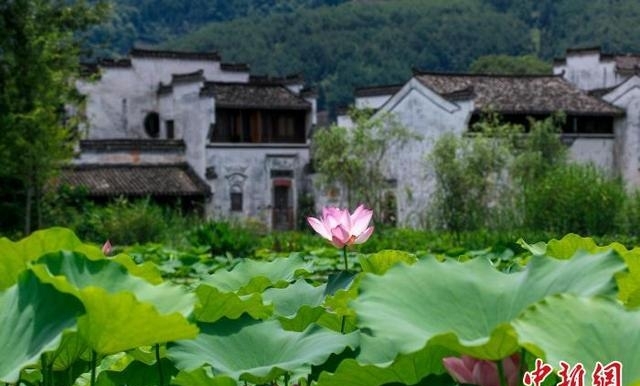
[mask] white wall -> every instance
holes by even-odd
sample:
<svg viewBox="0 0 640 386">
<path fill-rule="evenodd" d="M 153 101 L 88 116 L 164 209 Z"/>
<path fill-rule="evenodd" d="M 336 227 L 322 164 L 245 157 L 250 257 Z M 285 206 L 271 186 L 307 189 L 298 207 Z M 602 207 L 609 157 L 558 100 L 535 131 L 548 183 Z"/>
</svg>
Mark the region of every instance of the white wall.
<svg viewBox="0 0 640 386">
<path fill-rule="evenodd" d="M 435 176 L 426 159 L 431 151 L 436 140 L 445 132 L 460 134 L 464 132 L 473 109 L 472 101 L 449 102 L 422 85 L 418 80 L 412 79 L 383 107 L 382 111 L 392 114 L 405 126 L 421 137 L 403 146 L 390 149 L 386 161 L 388 177 L 397 180 L 396 196 L 398 211 L 398 225 L 416 227 L 424 225 L 427 207 L 435 190 Z"/>
<path fill-rule="evenodd" d="M 579 88 L 585 90 L 589 90 L 613 87 L 621 81 L 616 75 L 615 66 L 615 61 L 611 59 L 605 60 L 601 60 L 599 51 L 585 51 L 583 52 L 570 52 L 567 56 L 564 64 L 554 66 L 554 74 L 562 74 L 564 71 L 563 77 Z"/>
<path fill-rule="evenodd" d="M 298 194 L 302 188 L 303 168 L 309 161 L 309 144 L 294 145 L 250 144 L 207 144 L 206 153 L 207 167 L 214 167 L 218 178 L 208 180 L 215 192 L 211 205 L 211 209 L 214 217 L 227 218 L 237 217 L 258 219 L 266 224 L 271 225 L 271 215 L 273 180 L 271 176 L 271 170 L 293 170 L 293 176 L 291 190 L 294 212 L 297 208 Z M 230 191 L 232 184 L 240 184 L 243 188 L 243 213 L 235 213 L 230 211 Z"/>
</svg>

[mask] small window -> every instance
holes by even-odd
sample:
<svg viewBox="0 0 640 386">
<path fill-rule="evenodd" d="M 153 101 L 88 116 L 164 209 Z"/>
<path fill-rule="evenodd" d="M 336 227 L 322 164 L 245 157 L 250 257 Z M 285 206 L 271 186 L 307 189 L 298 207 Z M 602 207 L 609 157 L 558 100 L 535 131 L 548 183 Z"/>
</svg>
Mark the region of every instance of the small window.
<svg viewBox="0 0 640 386">
<path fill-rule="evenodd" d="M 175 135 L 174 122 L 174 120 L 166 120 L 165 122 L 166 134 L 166 138 L 169 139 L 174 139 Z"/>
<path fill-rule="evenodd" d="M 230 195 L 231 207 L 231 211 L 242 211 L 243 209 L 243 196 L 241 187 L 234 185 L 231 189 Z"/>
<path fill-rule="evenodd" d="M 152 138 L 158 138 L 160 133 L 160 118 L 158 112 L 151 112 L 146 115 L 144 122 L 144 128 L 147 135 Z"/>
<path fill-rule="evenodd" d="M 231 201 L 231 211 L 242 211 L 243 201 L 243 197 L 242 193 L 238 192 L 232 192 L 230 197 Z"/>
</svg>

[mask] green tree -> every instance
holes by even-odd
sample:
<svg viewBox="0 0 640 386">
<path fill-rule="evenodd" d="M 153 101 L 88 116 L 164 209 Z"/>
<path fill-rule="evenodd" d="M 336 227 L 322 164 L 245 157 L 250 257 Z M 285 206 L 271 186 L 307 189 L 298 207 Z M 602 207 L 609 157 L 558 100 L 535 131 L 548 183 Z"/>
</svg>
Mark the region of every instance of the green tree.
<svg viewBox="0 0 640 386">
<path fill-rule="evenodd" d="M 71 1 L 55 0 L 16 0 L 1 3 L 0 8 L 0 165 L 0 177 L 4 191 L 4 197 L 9 197 L 9 202 L 3 201 L 1 206 L 19 210 L 24 223 L 24 232 L 29 233 L 33 227 L 33 219 L 38 217 L 43 188 L 65 160 L 72 155 L 75 119 L 66 119 L 65 107 L 80 100 L 73 81 L 79 70 L 79 47 L 78 32 L 99 21 L 107 9 L 104 2 L 90 4 L 83 0 Z M 3 227 L 17 228 L 15 223 L 4 223 Z M 19 206 L 12 200 L 23 199 L 23 205 Z"/>
<path fill-rule="evenodd" d="M 373 209 L 375 213 L 381 213 L 384 192 L 388 187 L 388 181 L 384 169 L 384 160 L 389 150 L 395 146 L 400 146 L 410 140 L 419 139 L 410 130 L 400 124 L 393 116 L 382 114 L 372 116 L 372 111 L 351 109 L 350 115 L 354 125 L 348 128 L 335 125 L 317 131 L 313 136 L 312 149 L 313 164 L 320 177 L 320 183 L 325 186 L 339 186 L 345 190 L 347 203 L 351 207 L 358 203 L 364 203 Z"/>
<path fill-rule="evenodd" d="M 552 74 L 552 65 L 539 59 L 533 55 L 514 56 L 504 55 L 486 55 L 478 58 L 470 64 L 469 69 L 470 73 L 493 74 L 523 75 L 532 74 Z"/>
<path fill-rule="evenodd" d="M 473 132 L 466 135 L 457 135 L 453 133 L 446 133 L 437 140 L 428 158 L 429 166 L 433 169 L 436 179 L 436 189 L 431 207 L 435 225 L 450 231 L 457 235 L 464 231 L 475 230 L 487 227 L 495 227 L 500 225 L 500 210 L 504 208 L 504 204 L 510 196 L 508 178 L 505 172 L 512 158 L 514 136 L 521 131 L 521 127 L 500 122 L 496 114 L 492 114 L 474 126 Z"/>
</svg>

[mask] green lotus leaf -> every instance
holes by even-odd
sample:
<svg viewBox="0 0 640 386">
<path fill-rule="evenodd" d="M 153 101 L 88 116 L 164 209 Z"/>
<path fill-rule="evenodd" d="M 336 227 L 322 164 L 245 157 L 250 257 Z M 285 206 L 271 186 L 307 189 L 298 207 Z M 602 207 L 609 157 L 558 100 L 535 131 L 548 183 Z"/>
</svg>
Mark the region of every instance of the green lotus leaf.
<svg viewBox="0 0 640 386">
<path fill-rule="evenodd" d="M 285 288 L 273 288 L 265 290 L 262 295 L 263 300 L 267 303 L 273 304 L 275 313 L 280 316 L 289 317 L 295 316 L 298 311 L 302 306 L 306 305 L 314 307 L 321 305 L 324 299 L 324 293 L 326 285 L 314 286 L 308 283 L 304 280 L 299 280 Z"/>
<path fill-rule="evenodd" d="M 0 238 L 0 261 L 3 261 L 0 265 L 0 291 L 10 287 L 16 283 L 21 272 L 23 272 L 27 267 L 25 260 L 18 250 L 15 244 L 6 238 Z"/>
<path fill-rule="evenodd" d="M 62 339 L 56 350 L 47 354 L 52 364 L 53 371 L 62 371 L 68 369 L 76 362 L 82 358 L 90 358 L 90 349 L 80 335 L 75 331 L 68 331 L 63 334 Z"/>
<path fill-rule="evenodd" d="M 407 354 L 420 350 L 429 342 L 479 358 L 495 360 L 508 356 L 520 347 L 509 323 L 525 308 L 551 294 L 570 293 L 582 295 L 613 294 L 616 288 L 612 276 L 626 267 L 615 251 L 608 251 L 598 254 L 577 253 L 571 260 L 557 260 L 535 255 L 523 271 L 508 274 L 497 271 L 486 259 L 476 259 L 463 263 L 450 260 L 441 263 L 432 258 L 424 259 L 411 266 L 399 265 L 391 269 L 383 276 L 365 275 L 360 285 L 360 295 L 351 304 L 358 316 L 360 329 L 367 332 L 362 339 L 359 359 L 362 363 L 381 364 L 391 363 L 397 354 Z M 389 349 L 379 350 L 380 343 Z"/>
<path fill-rule="evenodd" d="M 331 354 L 343 352 L 347 347 L 355 348 L 358 342 L 358 333 L 344 335 L 312 325 L 302 332 L 284 331 L 277 320 L 257 321 L 244 317 L 237 320 L 221 320 L 213 324 L 199 324 L 201 332 L 196 339 L 176 342 L 169 347 L 168 354 L 179 369 L 189 371 L 205 365 L 210 365 L 216 374 L 228 375 L 236 380 L 243 380 L 258 384 L 267 383 L 287 373 L 293 373 L 292 379 L 303 377 L 311 372 L 311 366 L 323 364 Z"/>
<path fill-rule="evenodd" d="M 587 377 L 591 376 L 595 364 L 598 360 L 604 365 L 617 360 L 623 364 L 622 386 L 640 385 L 640 353 L 637 349 L 640 345 L 640 311 L 629 311 L 612 299 L 598 297 L 592 298 L 582 298 L 567 294 L 560 294 L 549 297 L 527 309 L 513 324 L 522 345 L 556 369 L 559 369 L 559 361 L 564 361 L 573 366 L 580 362 L 585 368 Z"/>
<path fill-rule="evenodd" d="M 590 238 L 583 237 L 573 234 L 569 234 L 558 240 L 554 239 L 548 242 L 546 249 L 548 256 L 563 259 L 567 259 L 580 250 L 592 253 L 599 253 L 610 249 L 619 253 L 627 264 L 628 271 L 619 273 L 616 278 L 619 289 L 619 297 L 627 306 L 632 308 L 640 306 L 640 248 L 636 248 L 629 250 L 623 245 L 619 243 L 613 243 L 606 246 L 599 246 Z"/>
<path fill-rule="evenodd" d="M 397 264 L 402 263 L 409 265 L 414 264 L 417 260 L 415 256 L 405 251 L 391 250 L 384 250 L 369 256 L 360 256 L 359 260 L 363 272 L 371 273 L 381 275 L 385 273 L 388 269 Z"/>
<path fill-rule="evenodd" d="M 270 262 L 251 260 L 245 260 L 238 264 L 230 271 L 223 270 L 215 272 L 207 278 L 203 280 L 204 283 L 212 285 L 224 292 L 238 292 L 238 294 L 258 293 L 271 286 L 278 284 L 284 284 L 284 286 L 304 274 L 312 272 L 311 263 L 305 261 L 299 256 L 292 256 L 287 258 L 280 258 Z"/>
<path fill-rule="evenodd" d="M 230 377 L 224 376 L 213 377 L 210 373 L 209 368 L 201 367 L 190 372 L 184 371 L 179 372 L 176 377 L 172 380 L 171 384 L 179 386 L 237 386 L 238 383 Z"/>
<path fill-rule="evenodd" d="M 271 316 L 272 312 L 272 307 L 264 304 L 260 294 L 255 293 L 248 295 L 241 296 L 234 293 L 227 293 L 219 291 L 218 289 L 207 284 L 201 284 L 196 290 L 196 294 L 199 300 L 194 312 L 195 317 L 198 321 L 210 323 L 225 317 L 232 319 L 236 319 L 244 313 L 248 314 L 255 319 L 265 319 Z"/>
<path fill-rule="evenodd" d="M 156 363 L 148 364 L 138 361 L 132 361 L 123 369 L 110 369 L 101 372 L 97 378 L 96 386 L 119 386 L 124 385 L 147 386 L 156 386 L 162 384 L 166 384 L 171 377 L 177 373 L 177 371 L 169 359 L 161 359 L 163 378 L 163 382 L 160 382 L 160 377 L 158 368 Z"/>
<path fill-rule="evenodd" d="M 80 291 L 80 296 L 88 312 L 78 319 L 78 332 L 94 351 L 107 355 L 135 348 L 139 346 L 146 346 L 175 340 L 192 338 L 196 336 L 198 331 L 197 327 L 189 323 L 180 313 L 162 314 L 151 304 L 139 301 L 131 292 L 123 292 L 112 294 L 100 287 L 86 287 Z"/>
<path fill-rule="evenodd" d="M 17 284 L 0 293 L 0 350 L 0 381 L 10 383 L 16 382 L 23 367 L 36 361 L 44 351 L 53 350 L 59 343 L 64 330 L 74 327 L 76 323 L 76 318 L 84 312 L 84 308 L 80 301 L 73 296 L 59 292 L 51 285 L 42 283 L 31 271 L 24 271 L 18 279 Z"/>
<path fill-rule="evenodd" d="M 419 382 L 428 374 L 443 373 L 444 369 L 441 358 L 448 356 L 456 356 L 455 352 L 436 345 L 430 345 L 419 351 L 405 355 L 399 355 L 390 366 L 382 367 L 360 364 L 354 359 L 347 359 L 342 361 L 334 373 L 322 372 L 318 380 L 317 386 L 329 386 L 360 385 L 375 386 L 389 384 L 398 384 L 413 385 Z"/>
<path fill-rule="evenodd" d="M 104 257 L 99 248 L 82 243 L 71 230 L 63 228 L 51 228 L 49 229 L 36 231 L 27 237 L 15 242 L 5 238 L 0 239 L 0 258 L 4 262 L 0 267 L 0 290 L 7 288 L 16 283 L 18 275 L 27 268 L 27 263 L 34 260 L 47 253 L 63 250 L 74 250 L 82 252 L 93 257 Z"/>
<path fill-rule="evenodd" d="M 177 312 L 187 315 L 192 311 L 196 298 L 179 287 L 166 283 L 154 285 L 139 277 L 131 275 L 123 265 L 109 259 L 91 260 L 81 253 L 64 251 L 45 255 L 35 262 L 33 269 L 41 280 L 52 283 L 62 291 L 74 293 L 87 287 L 94 286 L 104 289 L 107 293 L 130 292 L 134 294 L 139 301 L 153 304 L 162 314 Z"/>
<path fill-rule="evenodd" d="M 262 296 L 263 300 L 268 303 L 273 304 L 275 313 L 282 325 L 284 329 L 292 331 L 302 331 L 307 328 L 310 324 L 316 322 L 326 311 L 322 305 L 326 288 L 326 284 L 318 286 L 314 286 L 308 283 L 304 280 L 299 280 L 285 288 L 273 288 L 265 290 Z"/>
</svg>

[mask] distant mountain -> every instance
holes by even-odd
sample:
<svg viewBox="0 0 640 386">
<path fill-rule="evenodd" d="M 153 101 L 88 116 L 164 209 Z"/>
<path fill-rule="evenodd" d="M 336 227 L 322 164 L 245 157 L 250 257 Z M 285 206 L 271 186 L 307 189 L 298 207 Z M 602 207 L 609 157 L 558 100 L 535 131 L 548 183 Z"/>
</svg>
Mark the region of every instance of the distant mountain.
<svg viewBox="0 0 640 386">
<path fill-rule="evenodd" d="M 563 55 L 567 48 L 597 45 L 610 52 L 640 51 L 640 3 L 636 0 L 375 0 L 331 1 L 307 0 L 197 0 L 185 2 L 177 0 L 118 0 L 118 17 L 111 24 L 113 34 L 121 37 L 110 45 L 119 49 L 134 40 L 172 49 L 218 51 L 225 61 L 248 63 L 253 73 L 279 75 L 302 72 L 308 82 L 318 87 L 321 95 L 321 105 L 332 109 L 351 100 L 353 88 L 359 86 L 401 83 L 407 80 L 413 67 L 435 71 L 467 71 L 476 59 L 490 55 L 497 55 L 537 57 L 549 63 L 553 57 Z"/>
<path fill-rule="evenodd" d="M 151 46 L 191 32 L 208 23 L 226 21 L 249 16 L 264 17 L 273 14 L 281 14 L 295 12 L 301 9 L 335 5 L 342 3 L 348 0 L 185 0 L 112 0 L 112 14 L 109 20 L 89 33 L 90 49 L 89 55 L 93 57 L 116 56 L 124 54 L 135 44 Z"/>
</svg>

